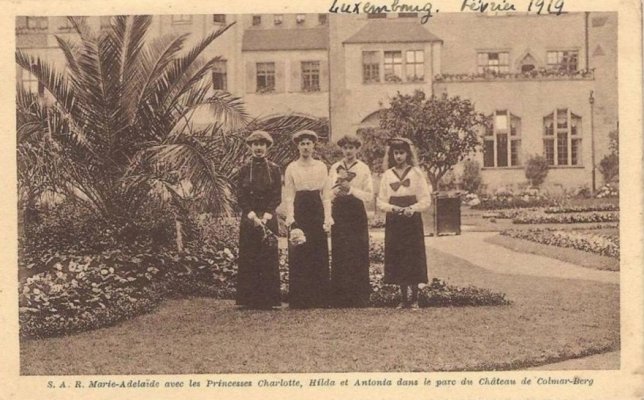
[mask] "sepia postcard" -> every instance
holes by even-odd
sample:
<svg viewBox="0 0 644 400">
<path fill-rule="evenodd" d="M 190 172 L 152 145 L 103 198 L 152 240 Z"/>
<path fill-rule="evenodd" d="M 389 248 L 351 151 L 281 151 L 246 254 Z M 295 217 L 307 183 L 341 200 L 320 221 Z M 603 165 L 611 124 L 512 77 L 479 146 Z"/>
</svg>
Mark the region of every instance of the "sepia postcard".
<svg viewBox="0 0 644 400">
<path fill-rule="evenodd" d="M 0 365 L 0 399 L 318 399 L 644 399 L 644 343 L 642 65 L 642 4 L 637 1 L 522 0 L 340 1 L 241 3 L 218 1 L 4 1 L 0 27 L 5 39 L 0 55 L 5 79 L 0 80 L 3 166 L 0 319 L 3 356 Z"/>
</svg>

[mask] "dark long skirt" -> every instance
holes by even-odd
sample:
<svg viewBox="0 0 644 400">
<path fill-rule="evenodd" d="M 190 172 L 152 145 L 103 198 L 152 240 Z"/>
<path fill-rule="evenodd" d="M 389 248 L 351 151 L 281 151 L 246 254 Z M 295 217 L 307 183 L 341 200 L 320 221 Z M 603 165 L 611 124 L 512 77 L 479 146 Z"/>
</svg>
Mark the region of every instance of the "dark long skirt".
<svg viewBox="0 0 644 400">
<path fill-rule="evenodd" d="M 369 244 L 368 223 L 364 203 L 359 199 L 353 196 L 342 196 L 335 199 L 333 203 L 332 212 L 334 223 L 332 230 L 332 256 L 331 293 L 332 305 L 339 307 L 362 307 L 368 305 L 371 289 L 369 279 Z"/>
<path fill-rule="evenodd" d="M 295 224 L 292 228 L 300 228 L 304 233 L 307 241 L 303 244 L 295 246 L 289 244 L 289 308 L 308 308 L 325 307 L 328 303 L 329 269 L 328 240 L 323 228 L 324 218 L 324 210 L 319 191 L 297 191 L 294 202 L 294 214 Z"/>
<path fill-rule="evenodd" d="M 422 218 L 420 213 L 415 213 L 410 217 L 387 212 L 386 218 L 385 237 L 385 270 L 384 283 L 403 285 L 412 285 L 428 282 L 426 257 L 424 239 L 424 234 Z M 405 207 L 416 203 L 416 196 L 403 196 L 395 197 L 391 196 L 389 200 L 390 204 Z"/>
<path fill-rule="evenodd" d="M 236 304 L 254 308 L 268 308 L 281 305 L 279 265 L 279 257 L 277 241 L 263 241 L 263 231 L 246 218 L 242 217 L 240 228 L 239 263 L 237 278 Z M 274 232 L 278 232 L 277 219 L 273 218 L 267 222 L 268 228 Z"/>
</svg>

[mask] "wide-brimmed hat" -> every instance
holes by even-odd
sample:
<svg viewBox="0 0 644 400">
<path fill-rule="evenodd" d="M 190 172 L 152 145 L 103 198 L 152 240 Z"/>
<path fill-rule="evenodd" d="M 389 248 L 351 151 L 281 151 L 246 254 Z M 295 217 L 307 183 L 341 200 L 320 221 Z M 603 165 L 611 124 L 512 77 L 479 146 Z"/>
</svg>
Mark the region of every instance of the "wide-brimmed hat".
<svg viewBox="0 0 644 400">
<path fill-rule="evenodd" d="M 302 140 L 306 138 L 307 138 L 315 142 L 319 141 L 318 140 L 318 136 L 314 131 L 310 130 L 302 130 L 297 132 L 292 136 L 292 140 L 294 143 L 298 143 Z"/>
<path fill-rule="evenodd" d="M 336 142 L 338 146 L 342 147 L 346 145 L 353 145 L 357 148 L 361 147 L 362 143 L 362 141 L 357 135 L 351 134 L 346 134 L 342 136 Z"/>
<path fill-rule="evenodd" d="M 267 145 L 269 147 L 273 145 L 273 140 L 271 136 L 265 131 L 259 130 L 255 130 L 245 139 L 246 143 L 250 145 L 251 143 L 256 142 L 265 142 Z"/>
</svg>

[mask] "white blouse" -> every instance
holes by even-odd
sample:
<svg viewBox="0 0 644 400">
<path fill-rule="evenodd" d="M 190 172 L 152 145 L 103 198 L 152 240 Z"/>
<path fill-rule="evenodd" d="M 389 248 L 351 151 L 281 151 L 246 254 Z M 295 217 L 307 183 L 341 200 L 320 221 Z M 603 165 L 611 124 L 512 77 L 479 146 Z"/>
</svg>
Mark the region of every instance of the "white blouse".
<svg viewBox="0 0 644 400">
<path fill-rule="evenodd" d="M 382 174 L 377 202 L 378 207 L 385 212 L 392 212 L 394 206 L 388 202 L 391 196 L 416 196 L 417 202 L 409 207 L 415 212 L 421 212 L 427 210 L 431 204 L 430 187 L 426 180 L 425 175 L 419 167 L 412 167 L 411 169 L 402 180 L 394 173 L 394 169 L 390 168 Z M 401 184 L 408 179 L 409 185 Z M 398 186 L 396 191 L 391 185 Z"/>
<path fill-rule="evenodd" d="M 313 159 L 311 162 L 303 163 L 300 159 L 290 163 L 287 167 L 285 173 L 285 179 L 284 196 L 286 204 L 286 220 L 288 224 L 294 220 L 294 205 L 295 195 L 297 191 L 309 191 L 316 190 L 320 191 L 324 209 L 325 223 L 332 223 L 331 212 L 331 204 L 329 194 L 330 188 L 328 181 L 327 167 L 322 161 Z"/>
<path fill-rule="evenodd" d="M 371 172 L 368 166 L 364 162 L 357 160 L 351 165 L 347 165 L 342 161 L 337 162 L 331 166 L 329 173 L 329 184 L 331 188 L 337 183 L 340 171 L 345 170 L 350 174 L 356 174 L 349 182 L 350 187 L 349 194 L 354 196 L 364 202 L 368 202 L 373 200 L 373 186 Z M 334 197 L 333 189 L 328 192 L 332 200 Z"/>
</svg>

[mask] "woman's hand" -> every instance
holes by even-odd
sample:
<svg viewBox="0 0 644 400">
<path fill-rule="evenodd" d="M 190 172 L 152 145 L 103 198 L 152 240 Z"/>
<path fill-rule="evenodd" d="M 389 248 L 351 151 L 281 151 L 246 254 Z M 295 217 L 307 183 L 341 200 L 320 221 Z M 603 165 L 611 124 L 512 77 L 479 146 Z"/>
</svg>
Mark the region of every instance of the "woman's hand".
<svg viewBox="0 0 644 400">
<path fill-rule="evenodd" d="M 324 221 L 323 228 L 326 233 L 329 233 L 334 222 L 332 218 L 328 219 L 327 219 Z"/>
<path fill-rule="evenodd" d="M 403 209 L 403 213 L 405 216 L 410 217 L 414 215 L 415 211 L 410 208 L 411 207 L 407 207 Z"/>
</svg>

